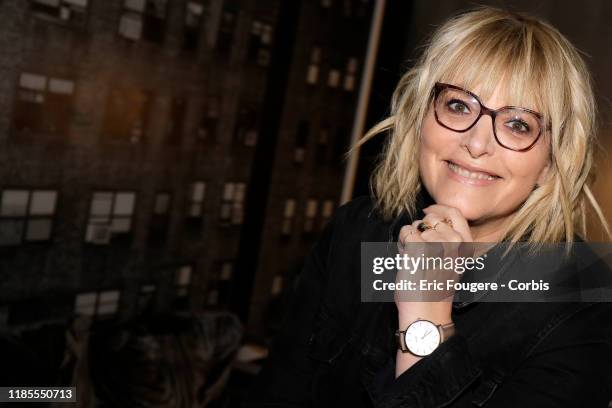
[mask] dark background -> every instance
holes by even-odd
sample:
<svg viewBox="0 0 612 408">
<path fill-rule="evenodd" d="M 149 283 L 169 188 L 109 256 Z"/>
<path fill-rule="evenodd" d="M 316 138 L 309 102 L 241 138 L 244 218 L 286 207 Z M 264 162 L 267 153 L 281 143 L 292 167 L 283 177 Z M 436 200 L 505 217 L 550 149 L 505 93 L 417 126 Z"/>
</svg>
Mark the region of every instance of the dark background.
<svg viewBox="0 0 612 408">
<path fill-rule="evenodd" d="M 220 406 L 235 406 L 260 363 L 285 311 L 286 296 L 304 257 L 340 202 L 347 162 L 342 159 L 352 133 L 375 0 L 5 0 L 0 2 L 0 239 L 0 329 L 2 344 L 2 385 L 77 385 L 81 407 L 98 401 L 127 406 L 146 399 L 153 406 L 175 406 L 181 401 Z M 529 12 L 549 20 L 583 52 L 592 72 L 601 114 L 601 144 L 595 193 L 609 219 L 612 215 L 611 165 L 605 154 L 612 149 L 610 126 L 612 3 L 603 0 L 571 1 L 388 1 L 384 2 L 384 17 L 366 118 L 366 128 L 387 115 L 392 90 L 430 32 L 452 14 L 480 3 Z M 382 135 L 362 147 L 353 196 L 368 194 L 368 178 L 382 142 Z M 148 392 L 135 392 L 137 382 L 147 383 Z M 604 239 L 595 224 L 593 240 Z M 160 390 L 172 390 L 170 398 Z"/>
</svg>

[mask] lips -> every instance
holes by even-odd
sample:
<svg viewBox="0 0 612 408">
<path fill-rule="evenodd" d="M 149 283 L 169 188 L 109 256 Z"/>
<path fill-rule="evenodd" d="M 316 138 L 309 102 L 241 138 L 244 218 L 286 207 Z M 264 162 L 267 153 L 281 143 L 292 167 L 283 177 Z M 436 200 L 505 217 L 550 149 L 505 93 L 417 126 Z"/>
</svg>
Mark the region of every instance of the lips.
<svg viewBox="0 0 612 408">
<path fill-rule="evenodd" d="M 502 178 L 496 174 L 483 169 L 474 167 L 448 160 L 445 161 L 450 171 L 464 178 L 474 180 L 492 181 Z"/>
</svg>

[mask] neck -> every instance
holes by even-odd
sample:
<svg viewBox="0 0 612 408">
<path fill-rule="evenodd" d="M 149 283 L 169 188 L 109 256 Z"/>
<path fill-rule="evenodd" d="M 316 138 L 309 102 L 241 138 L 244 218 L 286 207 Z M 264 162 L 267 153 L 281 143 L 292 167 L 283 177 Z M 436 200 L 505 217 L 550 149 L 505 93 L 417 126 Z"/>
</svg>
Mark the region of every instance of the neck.
<svg viewBox="0 0 612 408">
<path fill-rule="evenodd" d="M 505 229 L 508 221 L 508 217 L 484 221 L 478 221 L 470 222 L 470 227 L 474 243 L 475 242 L 488 242 L 492 243 L 501 241 Z"/>
</svg>

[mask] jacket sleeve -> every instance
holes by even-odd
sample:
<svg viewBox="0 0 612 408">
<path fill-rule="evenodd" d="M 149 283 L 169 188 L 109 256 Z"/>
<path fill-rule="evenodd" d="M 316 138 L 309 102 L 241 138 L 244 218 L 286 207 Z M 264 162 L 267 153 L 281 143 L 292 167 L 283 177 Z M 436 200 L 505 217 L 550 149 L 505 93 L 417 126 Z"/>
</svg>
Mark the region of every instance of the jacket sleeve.
<svg viewBox="0 0 612 408">
<path fill-rule="evenodd" d="M 612 351 L 609 334 L 601 330 L 601 326 L 609 326 L 603 318 L 609 317 L 609 311 L 595 319 L 591 313 L 587 319 L 580 313 L 559 326 L 541 341 L 518 366 L 515 370 L 492 382 L 491 378 L 475 381 L 483 372 L 465 338 L 459 334 L 452 337 L 429 356 L 422 359 L 395 379 L 395 361 L 390 361 L 376 376 L 372 388 L 376 408 L 405 407 L 425 408 L 441 406 L 449 407 L 482 406 L 494 408 L 534 407 L 543 408 L 562 407 L 566 408 L 576 407 L 607 408 L 610 398 L 612 381 L 609 367 L 612 363 Z"/>
<path fill-rule="evenodd" d="M 288 407 L 300 407 L 309 405 L 310 393 L 310 383 L 315 363 L 308 356 L 309 339 L 313 331 L 314 321 L 321 304 L 327 277 L 327 266 L 334 235 L 344 216 L 345 206 L 339 207 L 324 229 L 318 240 L 311 248 L 304 261 L 303 267 L 292 289 L 290 305 L 280 331 L 275 338 L 268 358 L 261 371 L 257 376 L 247 395 L 244 406 L 249 407 L 265 406 Z"/>
<path fill-rule="evenodd" d="M 424 408 L 444 406 L 452 401 L 476 380 L 482 371 L 469 349 L 469 344 L 459 332 L 443 343 L 430 355 L 421 359 L 395 379 L 395 358 L 392 359 L 376 374 L 369 390 L 372 399 L 376 408 L 407 407 Z"/>
</svg>

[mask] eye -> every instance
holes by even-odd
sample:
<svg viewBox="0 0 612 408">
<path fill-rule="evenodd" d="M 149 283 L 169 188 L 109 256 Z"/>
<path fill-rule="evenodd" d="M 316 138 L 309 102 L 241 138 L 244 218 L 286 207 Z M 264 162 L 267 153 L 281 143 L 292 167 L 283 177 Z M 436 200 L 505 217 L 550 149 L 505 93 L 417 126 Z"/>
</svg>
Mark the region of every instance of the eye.
<svg viewBox="0 0 612 408">
<path fill-rule="evenodd" d="M 448 101 L 446 105 L 451 112 L 461 114 L 469 114 L 470 112 L 468 105 L 464 102 L 458 99 L 453 99 L 449 101 Z"/>
<path fill-rule="evenodd" d="M 512 131 L 518 133 L 529 133 L 531 129 L 527 123 L 521 120 L 517 119 L 509 121 L 504 124 Z"/>
</svg>

